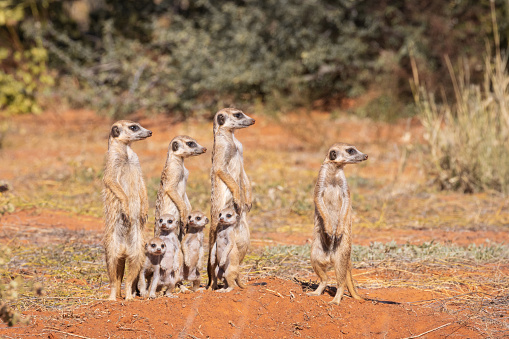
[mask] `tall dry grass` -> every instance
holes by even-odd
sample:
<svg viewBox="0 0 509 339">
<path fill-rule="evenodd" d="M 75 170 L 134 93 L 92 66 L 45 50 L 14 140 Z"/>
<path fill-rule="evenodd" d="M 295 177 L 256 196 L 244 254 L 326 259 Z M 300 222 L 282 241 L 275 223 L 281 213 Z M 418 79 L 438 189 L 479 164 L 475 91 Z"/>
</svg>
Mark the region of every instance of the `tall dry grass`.
<svg viewBox="0 0 509 339">
<path fill-rule="evenodd" d="M 495 51 L 488 47 L 484 62 L 484 76 L 481 84 L 471 83 L 470 70 L 465 62 L 457 72 L 448 57 L 446 61 L 454 89 L 454 101 L 450 104 L 442 90 L 442 103 L 438 104 L 433 93 L 420 83 L 415 61 L 412 60 L 413 76 L 412 84 L 415 102 L 422 122 L 426 130 L 426 137 L 431 157 L 427 167 L 428 172 L 442 188 L 467 192 L 476 192 L 486 190 L 494 190 L 509 194 L 509 88 L 508 57 L 501 52 L 496 21 L 493 17 L 495 37 Z"/>
</svg>

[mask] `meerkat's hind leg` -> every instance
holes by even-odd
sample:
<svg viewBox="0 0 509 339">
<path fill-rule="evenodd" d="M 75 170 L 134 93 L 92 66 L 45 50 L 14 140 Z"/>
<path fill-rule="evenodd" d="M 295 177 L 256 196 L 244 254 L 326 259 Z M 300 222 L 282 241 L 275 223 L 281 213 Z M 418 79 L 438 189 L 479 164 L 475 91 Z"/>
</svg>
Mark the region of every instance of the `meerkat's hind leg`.
<svg viewBox="0 0 509 339">
<path fill-rule="evenodd" d="M 167 289 L 165 293 L 165 296 L 169 298 L 178 298 L 178 296 L 174 294 L 173 293 L 175 289 L 175 285 L 173 284 L 169 284 Z"/>
<path fill-rule="evenodd" d="M 328 279 L 328 277 L 325 268 L 327 268 L 314 260 L 310 260 L 313 268 L 315 272 L 318 276 L 320 280 L 319 286 L 318 286 L 316 290 L 312 292 L 308 292 L 307 295 L 312 296 L 320 296 L 323 292 L 327 285 Z"/>
<path fill-rule="evenodd" d="M 193 283 L 192 290 L 194 292 L 198 291 L 199 290 L 204 290 L 204 288 L 200 288 L 200 280 L 199 278 L 195 280 L 191 283 Z"/>
<path fill-rule="evenodd" d="M 140 270 L 142 261 L 138 258 L 137 257 L 135 258 L 129 258 L 127 259 L 128 267 L 128 272 L 125 285 L 126 295 L 125 299 L 128 300 L 132 300 L 134 299 L 133 292 L 134 291 L 136 287 L 134 284 L 137 283 L 137 279 L 139 275 Z"/>
<path fill-rule="evenodd" d="M 332 301 L 328 302 L 331 304 L 334 304 L 339 305 L 341 300 L 344 293 L 345 286 L 344 282 L 340 287 L 339 282 L 338 284 L 337 291 L 335 296 Z"/>
</svg>

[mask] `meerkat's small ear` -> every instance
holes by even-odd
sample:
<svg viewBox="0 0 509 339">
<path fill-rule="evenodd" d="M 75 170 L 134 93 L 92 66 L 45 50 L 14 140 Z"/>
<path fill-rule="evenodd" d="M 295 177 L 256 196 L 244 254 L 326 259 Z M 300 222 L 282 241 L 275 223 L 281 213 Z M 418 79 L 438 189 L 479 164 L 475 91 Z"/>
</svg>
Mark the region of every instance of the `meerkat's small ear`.
<svg viewBox="0 0 509 339">
<path fill-rule="evenodd" d="M 144 245 L 145 249 L 148 249 L 148 243 L 145 243 L 145 247 Z"/>
<path fill-rule="evenodd" d="M 335 160 L 337 158 L 337 154 L 335 150 L 332 150 L 329 154 L 329 159 L 331 160 Z"/>
<path fill-rule="evenodd" d="M 114 138 L 118 137 L 120 134 L 120 128 L 119 130 L 118 126 L 113 126 L 111 130 L 111 131 L 110 135 Z"/>
<path fill-rule="evenodd" d="M 219 114 L 217 117 L 217 122 L 219 126 L 220 124 L 220 126 L 224 124 L 226 119 L 225 118 L 223 114 Z"/>
<path fill-rule="evenodd" d="M 209 220 L 206 216 L 205 220 L 205 224 L 209 223 Z"/>
<path fill-rule="evenodd" d="M 176 141 L 175 140 L 172 144 L 172 151 L 174 152 L 178 150 L 179 148 L 178 142 Z"/>
</svg>

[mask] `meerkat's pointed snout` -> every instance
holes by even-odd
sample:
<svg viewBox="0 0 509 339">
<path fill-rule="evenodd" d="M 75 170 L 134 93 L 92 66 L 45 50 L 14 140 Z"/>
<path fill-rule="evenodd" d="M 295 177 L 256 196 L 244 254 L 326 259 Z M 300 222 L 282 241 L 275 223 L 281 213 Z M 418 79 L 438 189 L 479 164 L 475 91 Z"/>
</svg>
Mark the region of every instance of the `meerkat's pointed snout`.
<svg viewBox="0 0 509 339">
<path fill-rule="evenodd" d="M 368 159 L 368 155 L 366 154 L 364 154 L 364 160 L 367 160 Z"/>
</svg>

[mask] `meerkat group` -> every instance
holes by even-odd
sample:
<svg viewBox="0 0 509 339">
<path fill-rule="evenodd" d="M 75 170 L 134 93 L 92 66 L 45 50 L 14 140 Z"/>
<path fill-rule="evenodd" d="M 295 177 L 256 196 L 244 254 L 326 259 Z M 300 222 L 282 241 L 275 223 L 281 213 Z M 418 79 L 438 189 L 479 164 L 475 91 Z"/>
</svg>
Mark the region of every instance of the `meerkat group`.
<svg viewBox="0 0 509 339">
<path fill-rule="evenodd" d="M 180 286 L 181 291 L 188 291 L 183 284 L 185 280 L 192 282 L 192 292 L 200 289 L 200 271 L 204 255 L 204 229 L 210 220 L 201 211 L 193 211 L 186 193 L 189 172 L 184 165 L 184 158 L 203 154 L 208 150 L 191 137 L 180 135 L 172 139 L 169 145 L 156 200 L 154 237 L 147 242 L 143 241 L 148 212 L 148 198 L 138 158 L 130 146 L 132 142 L 150 137 L 153 133 L 134 121 L 120 120 L 111 127 L 103 181 L 104 185 L 103 196 L 105 216 L 105 228 L 104 245 L 111 290 L 109 299 L 114 300 L 122 295 L 120 289 L 126 264 L 128 268 L 125 291 L 126 300 L 132 300 L 137 286 L 141 297 L 155 298 L 160 289 L 166 288 L 165 296 L 172 297 L 176 286 Z M 221 292 L 228 292 L 236 287 L 245 288 L 241 281 L 239 266 L 247 253 L 250 243 L 250 232 L 246 217 L 252 206 L 252 188 L 244 167 L 243 146 L 235 136 L 235 130 L 248 127 L 254 124 L 255 120 L 236 108 L 225 108 L 215 114 L 213 122 L 214 145 L 212 153 L 211 182 L 211 220 L 209 234 L 207 271 L 208 275 L 207 288 Z M 339 304 L 346 287 L 353 298 L 362 299 L 355 290 L 351 272 L 351 208 L 350 193 L 343 170 L 343 166 L 367 160 L 368 156 L 358 151 L 354 146 L 337 142 L 329 150 L 320 170 L 314 193 L 315 214 L 311 255 L 311 264 L 320 281 L 319 287 L 308 295 L 321 295 L 327 284 L 327 268 L 334 266 L 338 288 L 332 303 Z M 224 284 L 219 289 L 218 281 Z"/>
</svg>

